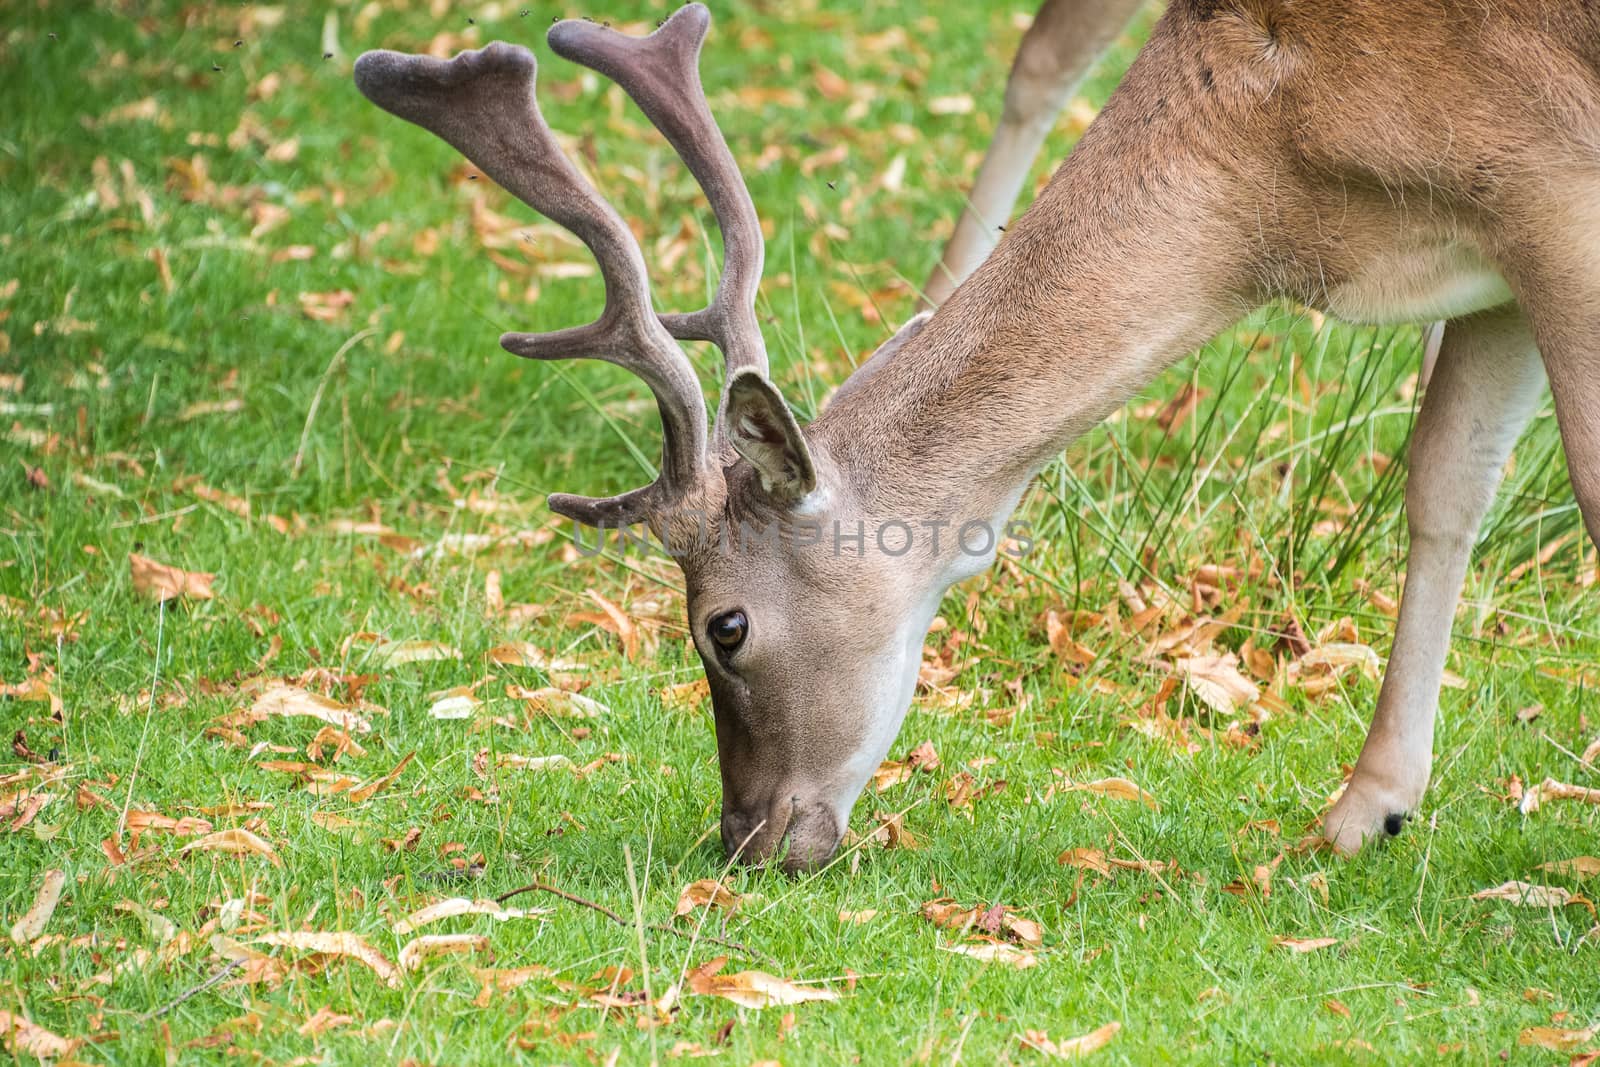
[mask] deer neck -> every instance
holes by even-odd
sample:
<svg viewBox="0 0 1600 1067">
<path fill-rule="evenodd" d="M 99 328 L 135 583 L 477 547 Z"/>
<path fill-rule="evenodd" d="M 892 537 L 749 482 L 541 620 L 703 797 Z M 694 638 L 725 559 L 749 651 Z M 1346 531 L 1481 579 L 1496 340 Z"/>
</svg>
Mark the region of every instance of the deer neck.
<svg viewBox="0 0 1600 1067">
<path fill-rule="evenodd" d="M 1034 205 L 1009 231 L 995 251 L 913 337 L 865 374 L 859 387 L 847 386 L 811 429 L 839 470 L 847 473 L 866 509 L 879 516 L 918 511 L 956 519 L 1004 520 L 1032 477 L 1072 441 L 1108 415 L 1165 368 L 1230 324 L 1250 303 L 1244 274 L 1240 232 L 1219 209 L 1221 184 L 1207 181 L 1191 160 L 1150 160 L 1149 150 L 1121 152 L 1114 136 L 1092 143 L 1093 129 Z"/>
</svg>

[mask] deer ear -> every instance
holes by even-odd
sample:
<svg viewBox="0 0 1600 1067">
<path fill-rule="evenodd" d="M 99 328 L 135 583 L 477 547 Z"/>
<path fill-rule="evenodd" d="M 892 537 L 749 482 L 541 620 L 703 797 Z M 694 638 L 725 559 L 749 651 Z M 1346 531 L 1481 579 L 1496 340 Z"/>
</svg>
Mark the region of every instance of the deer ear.
<svg viewBox="0 0 1600 1067">
<path fill-rule="evenodd" d="M 726 438 L 736 451 L 756 469 L 764 490 L 777 501 L 795 503 L 815 489 L 817 483 L 815 468 L 798 422 L 774 385 L 756 368 L 741 368 L 732 375 L 726 386 L 726 408 L 723 416 Z"/>
</svg>

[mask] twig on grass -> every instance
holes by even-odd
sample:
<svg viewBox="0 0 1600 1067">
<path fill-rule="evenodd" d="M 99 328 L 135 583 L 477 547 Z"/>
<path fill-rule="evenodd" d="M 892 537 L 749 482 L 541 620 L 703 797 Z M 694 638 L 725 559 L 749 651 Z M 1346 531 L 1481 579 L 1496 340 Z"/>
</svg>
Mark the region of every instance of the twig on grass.
<svg viewBox="0 0 1600 1067">
<path fill-rule="evenodd" d="M 536 891 L 548 893 L 597 912 L 621 927 L 633 928 L 635 924 L 604 905 L 539 881 L 535 881 L 497 896 L 495 900 L 500 903 L 524 893 Z M 733 940 L 700 933 L 697 938 L 701 941 L 710 942 L 773 965 L 777 965 L 775 958 Z M 648 924 L 648 929 L 684 938 L 694 939 L 694 933 L 663 924 Z"/>
<path fill-rule="evenodd" d="M 166 1014 L 191 998 L 214 987 L 246 963 L 241 959 L 236 959 L 216 971 L 202 982 L 186 990 L 172 1000 L 157 1008 L 140 1016 L 135 1020 L 135 1024 L 143 1024 Z"/>
</svg>

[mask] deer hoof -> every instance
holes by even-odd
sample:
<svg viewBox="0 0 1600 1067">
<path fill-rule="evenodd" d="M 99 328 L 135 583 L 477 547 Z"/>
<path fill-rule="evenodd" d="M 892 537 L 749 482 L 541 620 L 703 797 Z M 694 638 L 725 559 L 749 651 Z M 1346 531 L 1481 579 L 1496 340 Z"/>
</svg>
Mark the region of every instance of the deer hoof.
<svg viewBox="0 0 1600 1067">
<path fill-rule="evenodd" d="M 1424 786 L 1415 790 L 1395 788 L 1352 780 L 1344 795 L 1324 819 L 1324 835 L 1338 853 L 1345 856 L 1353 856 L 1369 841 L 1375 838 L 1391 838 L 1399 835 L 1420 801 Z"/>
</svg>

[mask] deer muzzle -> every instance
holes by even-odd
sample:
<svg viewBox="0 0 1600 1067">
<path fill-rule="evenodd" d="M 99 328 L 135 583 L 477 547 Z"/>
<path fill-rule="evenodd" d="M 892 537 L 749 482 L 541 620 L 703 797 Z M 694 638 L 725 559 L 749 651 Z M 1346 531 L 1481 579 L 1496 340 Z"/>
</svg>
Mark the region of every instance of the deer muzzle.
<svg viewBox="0 0 1600 1067">
<path fill-rule="evenodd" d="M 763 864 L 777 860 L 786 873 L 797 874 L 815 870 L 826 864 L 836 851 L 843 836 L 844 819 L 835 813 L 831 805 L 821 801 L 809 801 L 798 795 L 787 795 L 770 803 L 744 808 L 725 803 L 721 823 L 721 836 L 726 853 L 738 862 L 750 865 Z"/>
</svg>

